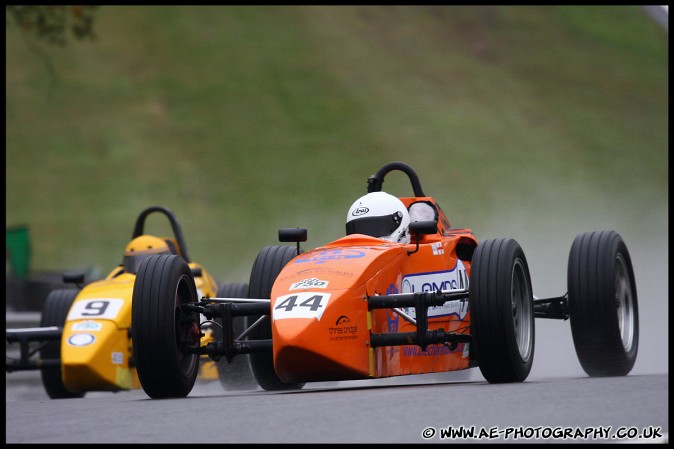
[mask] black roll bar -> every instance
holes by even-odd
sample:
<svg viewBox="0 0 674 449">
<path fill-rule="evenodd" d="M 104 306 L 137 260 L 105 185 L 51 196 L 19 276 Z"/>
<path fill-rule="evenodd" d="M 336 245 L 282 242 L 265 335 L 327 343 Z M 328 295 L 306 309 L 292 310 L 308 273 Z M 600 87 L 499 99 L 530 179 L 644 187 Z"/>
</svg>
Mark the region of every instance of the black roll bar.
<svg viewBox="0 0 674 449">
<path fill-rule="evenodd" d="M 426 196 L 423 191 L 418 177 L 415 171 L 408 165 L 402 162 L 391 162 L 379 169 L 376 174 L 372 175 L 368 178 L 368 193 L 377 192 L 381 192 L 385 175 L 394 170 L 399 170 L 407 174 L 413 188 L 414 196 L 419 197 L 424 197 Z"/>
<path fill-rule="evenodd" d="M 182 257 L 189 263 L 190 263 L 187 247 L 182 230 L 173 212 L 162 206 L 150 206 L 141 212 L 136 221 L 132 237 L 132 239 L 143 235 L 145 220 L 149 214 L 156 212 L 160 212 L 167 217 L 171 225 L 172 230 L 177 243 L 180 249 Z"/>
</svg>

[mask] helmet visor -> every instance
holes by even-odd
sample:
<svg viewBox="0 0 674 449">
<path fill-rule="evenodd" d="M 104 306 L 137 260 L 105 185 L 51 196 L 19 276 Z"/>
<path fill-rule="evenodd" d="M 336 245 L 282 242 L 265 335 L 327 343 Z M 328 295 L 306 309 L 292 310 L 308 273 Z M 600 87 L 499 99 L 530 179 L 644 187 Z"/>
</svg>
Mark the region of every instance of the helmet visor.
<svg viewBox="0 0 674 449">
<path fill-rule="evenodd" d="M 383 238 L 391 236 L 395 230 L 399 227 L 402 220 L 402 215 L 400 212 L 389 215 L 370 217 L 365 217 L 352 220 L 346 223 L 346 235 L 357 234 L 362 234 L 374 237 Z"/>
</svg>

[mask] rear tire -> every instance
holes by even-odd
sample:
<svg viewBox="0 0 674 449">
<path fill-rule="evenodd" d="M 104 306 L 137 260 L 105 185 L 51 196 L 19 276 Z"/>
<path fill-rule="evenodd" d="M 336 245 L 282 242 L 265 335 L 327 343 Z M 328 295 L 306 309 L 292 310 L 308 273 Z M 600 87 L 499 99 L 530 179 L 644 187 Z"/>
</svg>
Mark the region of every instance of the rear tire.
<svg viewBox="0 0 674 449">
<path fill-rule="evenodd" d="M 626 246 L 620 235 L 613 231 L 580 233 L 575 239 L 570 250 L 568 269 L 568 295 L 570 322 L 575 349 L 583 370 L 591 377 L 626 376 L 633 367 L 637 356 L 639 333 L 638 308 L 636 285 L 630 256 Z"/>
<path fill-rule="evenodd" d="M 523 250 L 514 239 L 492 239 L 483 242 L 477 246 L 471 264 L 469 301 L 471 317 L 472 349 L 476 351 L 476 356 L 480 370 L 487 382 L 494 383 L 523 382 L 529 375 L 533 361 L 535 337 L 532 288 L 528 266 Z"/>
<path fill-rule="evenodd" d="M 256 389 L 258 385 L 254 377 L 250 364 L 250 359 L 248 354 L 237 354 L 230 364 L 224 356 L 217 363 L 218 374 L 221 385 L 226 390 L 247 390 Z M 221 286 L 218 291 L 218 297 L 225 298 L 248 298 L 248 284 L 244 283 L 228 283 Z M 233 320 L 234 333 L 235 337 L 241 334 L 246 328 L 245 317 L 234 317 Z M 222 328 L 217 325 L 213 327 L 215 335 L 216 341 L 222 341 L 223 337 Z M 217 322 L 222 326 L 222 318 L 216 318 Z"/>
<path fill-rule="evenodd" d="M 175 255 L 162 255 L 149 257 L 139 268 L 133 289 L 132 312 L 132 330 L 133 354 L 139 379 L 146 394 L 154 399 L 186 397 L 193 387 L 198 374 L 199 356 L 191 352 L 200 346 L 199 314 L 185 309 L 184 304 L 198 302 L 196 286 L 187 262 L 182 257 Z"/>
<path fill-rule="evenodd" d="M 296 248 L 289 246 L 267 246 L 261 250 L 254 263 L 251 274 L 249 285 L 249 298 L 269 299 L 274 282 L 282 269 L 297 253 Z M 274 368 L 272 351 L 267 353 L 250 353 L 250 361 L 253 374 L 260 387 L 265 390 L 284 390 L 301 389 L 306 383 L 292 382 L 282 382 L 278 377 Z M 272 339 L 270 318 L 268 314 L 265 320 L 250 333 L 250 340 L 267 339 Z M 247 317 L 249 326 L 260 317 Z"/>
<path fill-rule="evenodd" d="M 79 293 L 79 289 L 60 289 L 51 291 L 48 295 L 45 301 L 41 316 L 40 327 L 57 326 L 63 328 L 71 306 Z M 51 399 L 81 398 L 85 396 L 85 392 L 71 392 L 64 386 L 62 378 L 62 372 L 60 367 L 50 367 L 48 368 L 41 368 L 41 379 L 46 392 Z M 40 359 L 61 359 L 61 340 L 48 342 L 40 351 Z"/>
</svg>

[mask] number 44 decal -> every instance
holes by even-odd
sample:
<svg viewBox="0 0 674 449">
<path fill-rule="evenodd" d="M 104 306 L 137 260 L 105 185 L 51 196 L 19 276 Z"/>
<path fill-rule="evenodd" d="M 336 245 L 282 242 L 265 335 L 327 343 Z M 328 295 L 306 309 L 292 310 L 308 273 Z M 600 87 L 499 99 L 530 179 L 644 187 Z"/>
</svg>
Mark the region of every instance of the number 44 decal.
<svg viewBox="0 0 674 449">
<path fill-rule="evenodd" d="M 272 311 L 272 317 L 274 320 L 290 318 L 315 318 L 319 321 L 324 311 L 331 295 L 330 293 L 307 292 L 302 292 L 278 297 L 275 302 Z"/>
</svg>

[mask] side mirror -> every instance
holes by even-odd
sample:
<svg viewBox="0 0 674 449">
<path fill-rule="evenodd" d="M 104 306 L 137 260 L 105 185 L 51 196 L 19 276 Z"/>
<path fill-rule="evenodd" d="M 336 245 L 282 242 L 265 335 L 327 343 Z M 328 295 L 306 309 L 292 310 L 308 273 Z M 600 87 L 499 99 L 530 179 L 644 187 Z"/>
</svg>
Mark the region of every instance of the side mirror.
<svg viewBox="0 0 674 449">
<path fill-rule="evenodd" d="M 83 283 L 85 278 L 85 274 L 81 272 L 67 272 L 63 274 L 63 283 L 81 284 Z"/>
<path fill-rule="evenodd" d="M 437 233 L 437 221 L 416 221 L 410 223 L 409 227 L 411 235 L 428 235 Z"/>
<path fill-rule="evenodd" d="M 307 229 L 301 228 L 280 228 L 279 231 L 279 242 L 303 242 L 307 241 Z"/>
<path fill-rule="evenodd" d="M 304 242 L 307 241 L 307 229 L 303 228 L 280 228 L 279 231 L 279 242 L 297 242 L 297 254 L 299 255 L 301 251 L 300 242 Z"/>
<path fill-rule="evenodd" d="M 437 221 L 416 221 L 410 223 L 409 228 L 411 236 L 415 237 L 415 241 L 416 245 L 414 251 L 408 251 L 408 256 L 418 251 L 419 247 L 419 239 L 421 235 L 428 235 L 437 233 Z"/>
<path fill-rule="evenodd" d="M 83 288 L 85 278 L 85 274 L 82 272 L 65 272 L 62 277 L 64 283 L 71 283 L 76 285 L 79 289 Z"/>
</svg>

